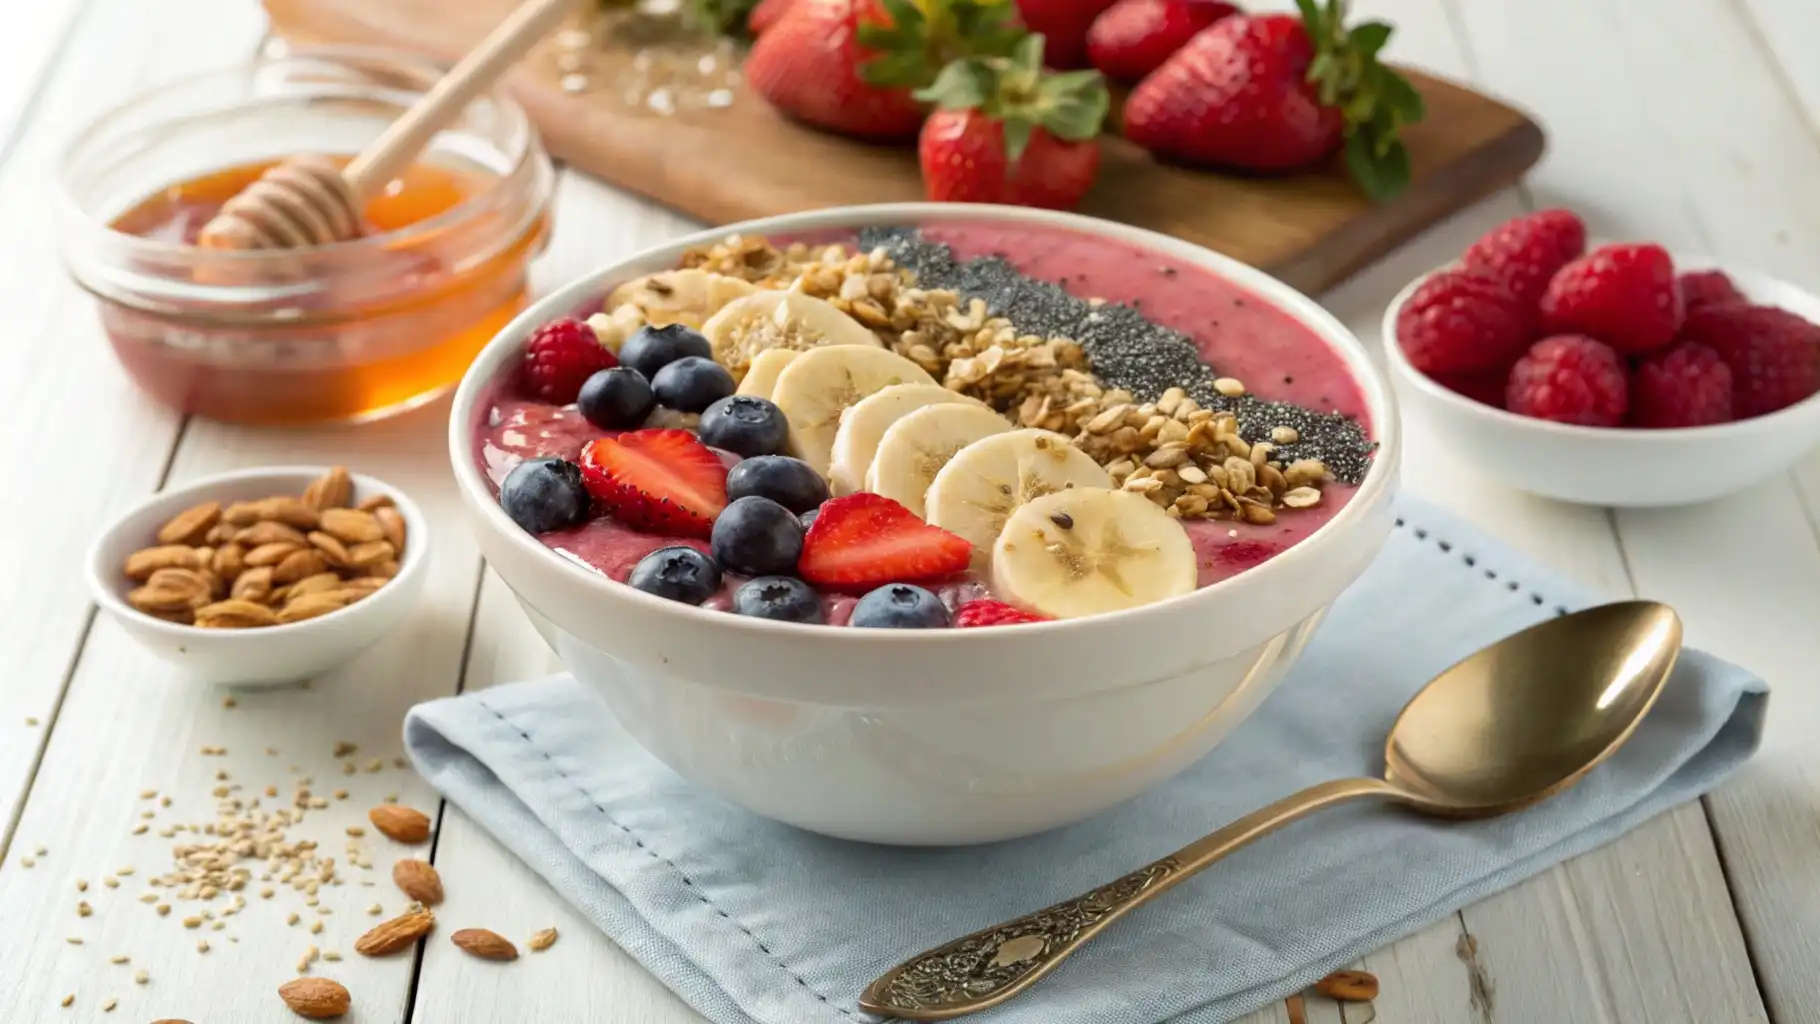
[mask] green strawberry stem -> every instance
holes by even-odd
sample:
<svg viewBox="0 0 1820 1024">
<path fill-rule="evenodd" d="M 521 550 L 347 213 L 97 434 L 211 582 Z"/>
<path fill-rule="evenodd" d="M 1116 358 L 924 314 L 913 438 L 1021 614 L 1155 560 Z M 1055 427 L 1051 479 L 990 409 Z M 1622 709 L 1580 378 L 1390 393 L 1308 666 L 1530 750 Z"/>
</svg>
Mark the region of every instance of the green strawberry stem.
<svg viewBox="0 0 1820 1024">
<path fill-rule="evenodd" d="M 1012 163 L 1020 159 L 1038 127 L 1065 141 L 1085 141 L 1098 136 L 1110 106 L 1110 96 L 1100 72 L 1090 70 L 1051 74 L 1043 69 L 1044 36 L 1032 33 L 1019 42 L 1008 57 L 969 57 L 946 64 L 932 84 L 914 94 L 917 98 L 949 110 L 976 109 L 1001 124 L 1007 155 Z"/>
<path fill-rule="evenodd" d="M 888 24 L 862 22 L 857 31 L 857 42 L 879 55 L 860 67 L 861 77 L 870 84 L 918 89 L 931 85 L 941 70 L 957 59 L 974 56 L 999 57 L 1010 55 L 1027 34 L 1018 21 L 1014 4 L 1006 0 L 876 0 L 888 18 Z"/>
<path fill-rule="evenodd" d="M 1378 55 L 1392 34 L 1392 27 L 1382 22 L 1365 22 L 1349 29 L 1346 25 L 1346 0 L 1296 0 L 1316 55 L 1308 70 L 1308 80 L 1316 85 L 1321 103 L 1339 109 L 1344 119 L 1344 159 L 1352 176 L 1371 199 L 1384 200 L 1400 192 L 1410 182 L 1410 158 L 1398 135 L 1403 126 L 1420 121 L 1424 115 L 1423 98 L 1407 80 L 1378 61 Z"/>
<path fill-rule="evenodd" d="M 687 0 L 683 7 L 683 14 L 688 23 L 698 29 L 712 34 L 729 36 L 737 39 L 748 37 L 747 19 L 758 4 L 758 0 Z"/>
</svg>

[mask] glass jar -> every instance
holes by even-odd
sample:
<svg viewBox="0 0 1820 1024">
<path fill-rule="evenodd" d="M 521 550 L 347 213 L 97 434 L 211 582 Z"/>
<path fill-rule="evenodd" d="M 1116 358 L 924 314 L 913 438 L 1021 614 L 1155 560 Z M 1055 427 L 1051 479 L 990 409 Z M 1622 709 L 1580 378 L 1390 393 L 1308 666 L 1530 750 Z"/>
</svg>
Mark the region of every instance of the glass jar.
<svg viewBox="0 0 1820 1024">
<path fill-rule="evenodd" d="M 303 152 L 348 157 L 360 151 L 437 80 L 444 68 L 427 58 L 368 48 L 323 48 L 276 56 L 166 84 L 109 112 L 81 133 L 64 158 L 59 174 L 64 255 L 75 281 L 96 298 L 105 334 L 132 380 L 158 400 L 185 412 L 238 423 L 297 424 L 379 418 L 427 402 L 457 382 L 475 353 L 527 303 L 528 266 L 547 241 L 553 169 L 522 109 L 495 93 L 476 99 L 366 211 L 373 231 L 353 241 L 289 251 L 218 251 L 187 244 L 215 204 L 255 178 L 261 168 Z"/>
</svg>

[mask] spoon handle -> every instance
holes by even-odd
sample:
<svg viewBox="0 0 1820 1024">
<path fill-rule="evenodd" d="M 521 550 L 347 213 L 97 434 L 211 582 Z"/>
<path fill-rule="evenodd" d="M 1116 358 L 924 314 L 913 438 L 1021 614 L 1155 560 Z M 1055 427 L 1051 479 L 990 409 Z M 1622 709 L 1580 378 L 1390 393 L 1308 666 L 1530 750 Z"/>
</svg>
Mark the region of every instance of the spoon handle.
<svg viewBox="0 0 1820 1024">
<path fill-rule="evenodd" d="M 1230 853 L 1271 832 L 1328 806 L 1369 796 L 1395 797 L 1398 791 L 1378 779 L 1333 780 L 1303 790 L 1245 816 L 1160 859 L 1082 895 L 962 937 L 912 957 L 874 981 L 859 998 L 860 1009 L 874 1014 L 916 1021 L 944 1020 L 983 1010 L 1005 1002 L 1039 980 L 1116 919 L 1165 892 Z"/>
</svg>

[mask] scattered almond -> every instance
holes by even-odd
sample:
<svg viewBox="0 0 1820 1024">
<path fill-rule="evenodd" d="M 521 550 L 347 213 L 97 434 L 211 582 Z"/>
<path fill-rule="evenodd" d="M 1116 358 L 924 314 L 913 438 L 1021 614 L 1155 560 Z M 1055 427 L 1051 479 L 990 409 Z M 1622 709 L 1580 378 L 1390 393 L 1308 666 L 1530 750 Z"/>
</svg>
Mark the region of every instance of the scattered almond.
<svg viewBox="0 0 1820 1024">
<path fill-rule="evenodd" d="M 535 952 L 542 952 L 553 946 L 558 937 L 557 929 L 552 927 L 543 929 L 533 934 L 528 943 L 530 949 Z"/>
<path fill-rule="evenodd" d="M 348 1012 L 351 1002 L 350 994 L 344 986 L 330 979 L 313 977 L 296 979 L 278 987 L 279 995 L 289 1009 L 298 1016 L 314 1020 L 340 1017 Z"/>
<path fill-rule="evenodd" d="M 222 509 L 220 502 L 207 502 L 185 510 L 167 522 L 157 531 L 156 538 L 160 544 L 194 546 L 204 543 L 210 530 L 219 522 Z"/>
<path fill-rule="evenodd" d="M 368 813 L 368 818 L 379 831 L 395 841 L 410 844 L 420 843 L 429 840 L 431 832 L 431 821 L 427 815 L 413 808 L 395 804 L 385 804 L 372 808 Z"/>
<path fill-rule="evenodd" d="M 519 954 L 513 943 L 496 933 L 486 929 L 461 929 L 452 934 L 451 940 L 459 948 L 478 958 L 497 961 L 506 961 L 515 960 Z"/>
<path fill-rule="evenodd" d="M 1344 1002 L 1363 1002 L 1375 999 L 1379 993 L 1379 980 L 1367 971 L 1341 970 L 1330 973 L 1315 983 L 1314 987 L 1317 992 L 1332 999 Z"/>
<path fill-rule="evenodd" d="M 433 912 L 421 906 L 415 905 L 403 914 L 381 923 L 360 937 L 355 943 L 356 952 L 369 957 L 386 956 L 409 947 L 425 935 L 434 927 L 435 920 Z"/>
<path fill-rule="evenodd" d="M 392 868 L 392 878 L 399 889 L 414 901 L 430 907 L 442 902 L 444 894 L 439 874 L 430 863 L 417 859 L 401 859 Z"/>
</svg>

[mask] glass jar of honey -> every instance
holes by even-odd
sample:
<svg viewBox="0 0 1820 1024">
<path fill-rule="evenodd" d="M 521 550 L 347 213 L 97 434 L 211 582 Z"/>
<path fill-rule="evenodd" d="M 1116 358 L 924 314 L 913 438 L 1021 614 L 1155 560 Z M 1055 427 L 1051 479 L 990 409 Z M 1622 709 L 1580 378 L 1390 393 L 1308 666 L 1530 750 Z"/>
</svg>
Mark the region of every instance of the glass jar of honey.
<svg viewBox="0 0 1820 1024">
<path fill-rule="evenodd" d="M 142 95 L 91 124 L 66 153 L 60 174 L 64 253 L 74 279 L 97 299 L 103 332 L 132 380 L 157 399 L 184 412 L 236 423 L 297 424 L 374 419 L 425 403 L 457 382 L 473 356 L 528 301 L 528 266 L 547 240 L 553 169 L 522 109 L 497 94 L 479 98 L 366 208 L 364 236 L 348 242 L 287 251 L 218 251 L 193 245 L 198 232 L 220 206 L 274 164 L 302 152 L 351 158 L 428 89 L 444 70 L 428 59 L 378 50 L 348 48 L 299 51 L 179 81 Z"/>
</svg>

